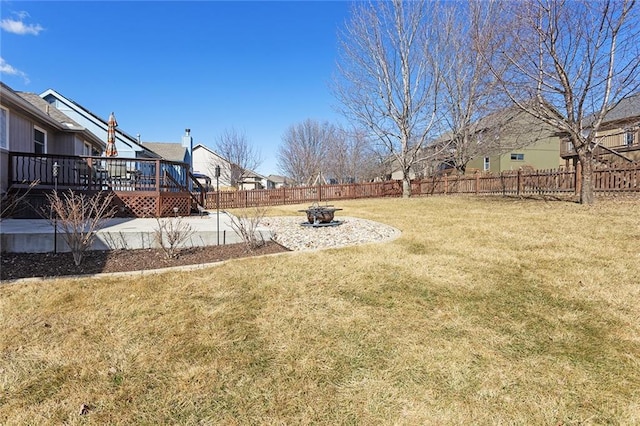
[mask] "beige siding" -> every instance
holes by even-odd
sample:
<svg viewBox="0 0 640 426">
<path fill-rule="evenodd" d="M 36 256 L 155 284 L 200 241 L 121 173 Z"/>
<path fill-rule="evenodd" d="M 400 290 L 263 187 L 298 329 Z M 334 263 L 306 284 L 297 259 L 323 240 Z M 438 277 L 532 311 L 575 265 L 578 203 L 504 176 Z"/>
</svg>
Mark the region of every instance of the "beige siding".
<svg viewBox="0 0 640 426">
<path fill-rule="evenodd" d="M 556 169 L 565 162 L 560 157 L 560 141 L 558 137 L 549 137 L 527 147 L 519 149 L 515 149 L 500 156 L 499 161 L 500 166 L 498 171 L 513 170 L 517 170 L 523 167 L 530 167 L 537 170 Z M 523 154 L 524 160 L 511 160 L 511 154 Z"/>
</svg>

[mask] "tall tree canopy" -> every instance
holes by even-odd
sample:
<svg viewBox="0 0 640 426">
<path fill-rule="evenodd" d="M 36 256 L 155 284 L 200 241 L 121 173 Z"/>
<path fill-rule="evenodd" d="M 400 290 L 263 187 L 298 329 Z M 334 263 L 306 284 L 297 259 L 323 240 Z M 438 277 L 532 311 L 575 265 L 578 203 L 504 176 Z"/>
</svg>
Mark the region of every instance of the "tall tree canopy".
<svg viewBox="0 0 640 426">
<path fill-rule="evenodd" d="M 341 45 L 338 73 L 334 87 L 336 95 L 341 103 L 343 113 L 355 122 L 356 127 L 366 128 L 374 140 L 381 144 L 396 161 L 403 173 L 403 196 L 407 197 L 411 195 L 410 174 L 411 167 L 418 161 L 421 149 L 432 136 L 438 83 L 438 68 L 433 66 L 435 60 L 426 60 L 425 55 L 429 53 L 428 44 L 437 30 L 430 23 L 433 6 L 432 2 L 394 0 L 381 2 L 356 2 L 350 20 L 341 36 Z"/>
</svg>

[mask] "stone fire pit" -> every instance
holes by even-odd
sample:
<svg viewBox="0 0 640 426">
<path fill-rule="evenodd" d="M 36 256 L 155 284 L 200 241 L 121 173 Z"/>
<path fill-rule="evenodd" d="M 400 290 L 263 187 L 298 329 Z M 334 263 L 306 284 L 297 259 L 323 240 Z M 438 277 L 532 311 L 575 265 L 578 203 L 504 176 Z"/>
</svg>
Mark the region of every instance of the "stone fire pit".
<svg viewBox="0 0 640 426">
<path fill-rule="evenodd" d="M 307 209 L 301 210 L 298 211 L 306 213 L 307 219 L 307 223 L 303 223 L 302 225 L 311 226 L 335 226 L 340 224 L 343 222 L 334 220 L 334 213 L 342 209 L 333 207 L 329 205 L 325 206 L 319 206 L 316 202 L 311 206 Z"/>
</svg>

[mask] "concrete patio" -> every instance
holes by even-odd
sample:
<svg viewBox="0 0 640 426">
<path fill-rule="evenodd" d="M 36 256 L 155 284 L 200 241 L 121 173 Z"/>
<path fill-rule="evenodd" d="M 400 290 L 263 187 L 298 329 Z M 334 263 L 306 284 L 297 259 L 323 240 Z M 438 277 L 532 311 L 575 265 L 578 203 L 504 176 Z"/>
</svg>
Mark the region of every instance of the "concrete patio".
<svg viewBox="0 0 640 426">
<path fill-rule="evenodd" d="M 69 248 L 63 239 L 62 230 L 58 227 L 57 236 L 53 225 L 43 219 L 1 219 L 0 224 L 0 252 L 31 253 L 54 252 L 54 242 L 55 240 L 58 252 L 68 252 Z M 156 240 L 156 231 L 159 227 L 158 222 L 155 218 L 114 218 L 106 221 L 104 225 L 97 233 L 97 237 L 91 249 L 98 250 L 151 248 L 158 247 Z M 242 242 L 241 238 L 233 229 L 231 225 L 231 216 L 225 212 L 220 212 L 219 219 L 219 228 L 216 211 L 200 216 L 188 216 L 182 218 L 183 223 L 187 223 L 194 232 L 185 246 L 201 246 L 222 244 L 232 244 Z M 266 228 L 260 228 L 258 231 L 266 241 L 271 238 L 271 232 Z M 172 220 L 172 218 L 165 218 L 160 221 Z"/>
</svg>

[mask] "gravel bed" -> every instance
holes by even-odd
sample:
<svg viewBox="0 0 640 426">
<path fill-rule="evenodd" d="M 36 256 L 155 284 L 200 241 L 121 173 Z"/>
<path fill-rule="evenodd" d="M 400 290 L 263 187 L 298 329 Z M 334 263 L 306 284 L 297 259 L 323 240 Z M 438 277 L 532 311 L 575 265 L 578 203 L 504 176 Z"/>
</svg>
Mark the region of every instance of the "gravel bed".
<svg viewBox="0 0 640 426">
<path fill-rule="evenodd" d="M 376 222 L 358 218 L 340 216 L 334 219 L 343 223 L 339 225 L 328 227 L 316 227 L 302 226 L 305 218 L 297 217 L 268 217 L 263 219 L 260 225 L 270 229 L 276 242 L 289 249 L 297 251 L 304 250 L 341 247 L 367 243 L 387 241 L 400 236 L 400 231 L 390 226 Z"/>
</svg>

